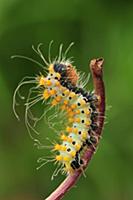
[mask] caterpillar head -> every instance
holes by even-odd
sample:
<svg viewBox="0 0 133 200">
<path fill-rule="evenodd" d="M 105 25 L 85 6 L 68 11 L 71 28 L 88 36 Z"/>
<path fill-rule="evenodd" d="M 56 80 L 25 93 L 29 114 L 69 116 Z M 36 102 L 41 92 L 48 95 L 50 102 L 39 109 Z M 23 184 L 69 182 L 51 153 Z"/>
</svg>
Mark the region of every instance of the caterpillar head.
<svg viewBox="0 0 133 200">
<path fill-rule="evenodd" d="M 72 64 L 68 63 L 55 63 L 53 66 L 53 67 L 55 71 L 56 72 L 60 73 L 60 74 L 62 78 L 66 78 L 70 81 L 72 85 L 76 85 L 77 82 L 79 77 L 76 70 Z"/>
</svg>

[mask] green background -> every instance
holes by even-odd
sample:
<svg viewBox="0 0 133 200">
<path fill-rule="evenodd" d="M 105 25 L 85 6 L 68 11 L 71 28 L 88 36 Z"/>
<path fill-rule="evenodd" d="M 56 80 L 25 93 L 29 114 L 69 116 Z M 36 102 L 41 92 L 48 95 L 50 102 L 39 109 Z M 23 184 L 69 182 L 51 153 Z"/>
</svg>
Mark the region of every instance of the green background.
<svg viewBox="0 0 133 200">
<path fill-rule="evenodd" d="M 43 51 L 47 58 L 49 41 L 54 40 L 51 54 L 55 58 L 60 43 L 64 43 L 65 49 L 71 41 L 75 42 L 74 47 L 70 51 L 69 55 L 74 57 L 75 64 L 78 69 L 88 73 L 88 63 L 92 58 L 101 56 L 105 58 L 104 71 L 104 76 L 106 87 L 107 103 L 106 122 L 102 139 L 98 149 L 86 172 L 87 178 L 82 177 L 74 188 L 63 198 L 67 200 L 81 199 L 102 200 L 129 200 L 133 199 L 133 119 L 132 115 L 133 107 L 133 5 L 132 1 L 111 1 L 103 0 L 99 1 L 93 0 L 37 0 L 0 0 L 0 200 L 35 200 L 44 199 L 61 181 L 64 177 L 60 175 L 53 181 L 49 180 L 55 167 L 51 164 L 43 167 L 38 171 L 36 169 L 37 165 L 36 161 L 38 157 L 46 153 L 47 149 L 39 150 L 33 146 L 33 142 L 29 137 L 24 122 L 24 102 L 20 102 L 21 106 L 17 108 L 21 118 L 20 122 L 17 121 L 12 110 L 12 99 L 14 91 L 19 81 L 26 75 L 33 76 L 41 71 L 41 68 L 32 63 L 21 59 L 11 60 L 10 56 L 15 54 L 26 55 L 34 58 L 41 62 L 40 60 L 31 49 L 32 44 L 36 45 L 41 42 L 44 43 Z M 47 136 L 55 138 L 55 134 L 43 123 L 40 128 L 41 134 L 44 141 Z M 28 87 L 23 87 L 22 92 L 26 92 Z M 44 109 L 42 104 L 40 109 Z"/>
</svg>

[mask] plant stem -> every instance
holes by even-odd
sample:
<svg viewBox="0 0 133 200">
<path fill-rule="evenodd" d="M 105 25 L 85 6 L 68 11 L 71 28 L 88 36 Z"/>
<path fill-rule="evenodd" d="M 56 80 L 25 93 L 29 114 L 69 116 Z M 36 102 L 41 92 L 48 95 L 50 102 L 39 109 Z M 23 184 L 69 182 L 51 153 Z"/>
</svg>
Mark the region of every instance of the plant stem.
<svg viewBox="0 0 133 200">
<path fill-rule="evenodd" d="M 104 60 L 101 58 L 97 58 L 99 59 L 95 59 L 91 60 L 90 65 L 91 72 L 92 74 L 93 82 L 95 93 L 98 99 L 98 101 L 96 105 L 98 113 L 99 113 L 97 118 L 96 121 L 98 127 L 95 132 L 96 136 L 98 137 L 98 141 L 95 147 L 98 145 L 100 137 L 104 123 L 105 109 L 105 92 L 103 78 L 103 64 Z M 87 148 L 82 158 L 84 162 L 83 169 L 84 170 L 79 169 L 80 170 L 75 171 L 73 175 L 68 175 L 68 176 L 55 190 L 46 200 L 58 200 L 62 199 L 65 194 L 74 186 L 78 179 L 82 174 L 83 172 L 87 167 L 95 151 L 95 148 Z"/>
</svg>

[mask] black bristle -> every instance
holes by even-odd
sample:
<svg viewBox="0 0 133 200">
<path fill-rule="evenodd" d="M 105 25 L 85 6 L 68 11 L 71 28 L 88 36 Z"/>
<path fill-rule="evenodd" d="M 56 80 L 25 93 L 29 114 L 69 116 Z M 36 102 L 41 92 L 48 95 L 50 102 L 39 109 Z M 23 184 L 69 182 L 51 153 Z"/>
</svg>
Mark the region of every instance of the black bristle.
<svg viewBox="0 0 133 200">
<path fill-rule="evenodd" d="M 92 102 L 90 102 L 90 106 L 94 112 L 95 110 L 96 112 L 96 107 L 94 103 Z"/>
<path fill-rule="evenodd" d="M 84 163 L 82 159 L 80 159 L 80 163 L 81 165 L 84 164 Z"/>
<path fill-rule="evenodd" d="M 91 120 L 94 121 L 98 115 L 99 114 L 95 111 L 94 110 L 91 114 Z"/>
<path fill-rule="evenodd" d="M 80 164 L 75 160 L 74 159 L 71 163 L 71 167 L 74 169 L 76 169 L 80 168 Z"/>
<path fill-rule="evenodd" d="M 92 137 L 91 135 L 90 140 L 93 144 L 96 144 L 97 143 L 97 139 L 93 136 Z"/>
<path fill-rule="evenodd" d="M 88 146 L 92 145 L 91 141 L 88 139 L 86 139 L 86 143 Z"/>
<path fill-rule="evenodd" d="M 91 128 L 94 132 L 98 127 L 98 125 L 96 123 L 92 123 L 91 126 Z"/>
</svg>

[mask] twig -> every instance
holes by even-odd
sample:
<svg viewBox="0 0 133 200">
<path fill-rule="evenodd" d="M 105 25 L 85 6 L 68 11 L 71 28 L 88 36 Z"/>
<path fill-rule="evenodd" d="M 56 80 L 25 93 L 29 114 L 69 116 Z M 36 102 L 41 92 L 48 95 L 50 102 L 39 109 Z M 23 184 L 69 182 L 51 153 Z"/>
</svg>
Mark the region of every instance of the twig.
<svg viewBox="0 0 133 200">
<path fill-rule="evenodd" d="M 103 67 L 102 67 L 104 60 L 101 58 L 97 58 L 99 59 L 95 59 L 91 60 L 90 65 L 90 67 L 93 79 L 93 83 L 95 91 L 95 94 L 98 98 L 97 106 L 97 110 L 99 114 L 96 120 L 97 125 L 98 123 L 98 127 L 95 132 L 95 133 L 98 137 L 98 140 L 96 146 L 98 145 L 104 122 L 105 108 L 105 92 L 103 78 Z M 73 175 L 69 175 L 57 188 L 46 200 L 58 200 L 62 199 L 65 194 L 74 186 L 80 176 L 82 175 L 83 171 L 82 169 L 75 171 Z M 82 158 L 84 161 L 83 169 L 85 170 L 87 168 L 88 164 L 92 157 L 95 151 L 95 148 L 87 148 Z"/>
</svg>

